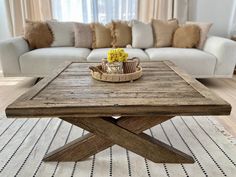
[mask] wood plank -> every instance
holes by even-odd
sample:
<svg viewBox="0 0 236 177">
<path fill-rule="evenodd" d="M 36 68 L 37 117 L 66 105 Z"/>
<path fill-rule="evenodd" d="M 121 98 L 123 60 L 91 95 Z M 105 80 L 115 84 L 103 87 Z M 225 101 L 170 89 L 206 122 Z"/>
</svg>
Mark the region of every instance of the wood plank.
<svg viewBox="0 0 236 177">
<path fill-rule="evenodd" d="M 123 87 L 127 86 L 138 87 L 148 88 L 148 85 L 152 86 L 156 86 L 156 88 L 158 88 L 157 86 L 163 87 L 164 86 L 168 87 L 171 83 L 172 85 L 172 87 L 176 87 L 179 88 L 180 86 L 184 86 L 194 89 L 190 86 L 184 81 L 180 79 L 173 77 L 154 77 L 154 78 L 151 76 L 147 77 L 143 77 L 138 80 L 134 81 L 136 82 L 115 83 L 111 83 L 103 82 L 95 80 L 90 80 L 93 79 L 89 77 L 87 80 L 82 80 L 85 78 L 83 77 L 76 77 L 76 79 L 75 80 L 75 76 L 72 77 L 60 78 L 51 84 L 46 89 L 51 88 L 58 89 L 64 86 L 71 90 L 72 89 L 66 85 L 69 84 L 72 88 L 75 87 L 80 87 L 91 86 L 91 88 L 98 87 L 107 87 L 110 89 L 111 89 L 115 86 Z M 151 90 L 154 91 L 154 89 Z"/>
<path fill-rule="evenodd" d="M 44 161 L 77 161 L 85 159 L 115 144 L 112 141 L 105 139 L 91 133 L 90 133 L 75 140 L 60 148 L 55 150 L 48 154 L 44 157 Z M 118 119 L 116 123 L 118 125 L 137 134 L 138 134 L 147 129 L 167 120 L 171 118 L 172 117 L 166 117 L 162 116 L 164 117 L 135 117 L 130 119 L 130 118 L 125 117 Z M 71 123 L 78 126 L 81 124 L 77 124 L 77 123 L 76 119 L 62 118 L 62 119 Z M 117 120 L 111 119 L 115 122 Z"/>
<path fill-rule="evenodd" d="M 6 110 L 7 117 L 32 117 L 32 115 L 35 117 L 48 117 L 48 115 L 59 117 L 68 116 L 68 117 L 75 116 L 90 117 L 111 116 L 115 115 L 126 116 L 154 116 L 158 115 L 175 116 L 177 112 L 181 115 L 226 115 L 230 113 L 231 109 L 228 105 L 214 105 L 211 100 L 207 100 L 201 103 L 202 99 L 196 98 L 175 100 L 166 98 L 142 99 L 134 98 L 136 99 L 130 98 L 127 102 L 127 98 L 121 99 L 116 99 L 117 101 L 115 104 L 111 99 L 101 98 L 96 100 L 100 102 L 100 104 L 98 107 L 97 103 L 90 99 L 86 99 L 74 100 L 65 100 L 67 101 L 60 100 L 60 103 L 53 101 L 48 101 L 42 102 L 38 100 L 35 100 L 35 104 L 32 104 L 32 101 L 18 103 L 13 106 L 13 105 Z M 193 105 L 189 104 L 192 103 Z"/>
<path fill-rule="evenodd" d="M 142 63 L 144 68 L 148 69 L 143 73 L 158 79 L 151 81 L 145 81 L 145 76 L 136 82 L 123 84 L 110 84 L 106 83 L 102 84 L 97 81 L 93 81 L 89 75 L 84 75 L 82 81 L 74 76 L 74 80 L 61 79 L 57 80 L 57 78 L 71 68 L 74 70 L 79 66 L 79 68 L 83 68 L 81 72 L 85 73 L 88 66 L 93 63 L 72 63 L 66 66 L 66 68 L 60 68 L 58 72 L 53 76 L 41 82 L 40 86 L 34 87 L 30 92 L 25 94 L 13 104 L 6 109 L 7 116 L 17 116 L 22 117 L 24 112 L 26 116 L 63 116 L 63 114 L 54 114 L 57 112 L 63 112 L 69 116 L 68 110 L 74 115 L 88 114 L 88 116 L 95 116 L 93 112 L 98 112 L 97 116 L 110 116 L 115 114 L 122 115 L 141 115 L 150 114 L 167 115 L 170 109 L 170 115 L 182 114 L 183 115 L 188 115 L 192 112 L 192 115 L 217 115 L 229 114 L 231 110 L 231 106 L 212 93 L 206 88 L 190 77 L 168 61 L 158 62 Z M 182 78 L 182 82 L 171 83 L 170 80 L 158 80 L 159 75 L 169 78 L 165 76 L 173 75 L 179 79 Z M 92 94 L 101 91 L 107 92 L 112 90 L 114 91 L 107 96 L 107 95 L 100 93 L 91 100 Z M 67 87 L 68 94 L 57 88 L 60 88 Z M 129 91 L 134 93 L 132 94 L 126 95 L 120 91 Z M 176 92 L 175 96 L 173 92 L 179 90 L 182 92 L 187 91 L 182 95 Z M 105 115 L 98 111 L 103 109 L 107 111 Z M 169 71 L 158 69 L 163 67 L 169 68 Z M 147 92 L 147 96 L 141 92 L 144 90 Z M 50 90 L 46 90 L 49 86 Z M 71 71 L 77 73 L 78 71 Z M 127 109 L 125 110 L 125 105 Z"/>
<path fill-rule="evenodd" d="M 146 74 L 139 79 L 132 83 L 147 83 L 151 81 L 156 81 L 166 83 L 172 82 L 173 84 L 176 83 L 181 83 L 185 82 L 184 80 L 177 75 L 170 76 L 162 75 L 164 76 L 155 77 L 154 78 L 152 74 Z M 92 83 L 92 82 L 97 84 L 99 85 L 106 84 L 108 83 L 98 81 L 91 78 L 89 78 L 89 79 L 83 76 L 71 75 L 63 76 L 65 75 L 59 75 L 56 80 L 58 81 L 62 81 L 66 79 L 69 80 L 80 81 L 82 83 Z M 120 84 L 122 83 L 118 83 L 115 85 Z M 133 82 L 129 82 L 127 83 L 131 83 Z M 110 84 L 112 84 L 111 82 Z"/>
<path fill-rule="evenodd" d="M 211 107 L 218 106 L 222 106 L 222 110 L 224 108 L 229 108 L 226 110 L 232 110 L 227 105 L 219 103 L 215 104 L 212 100 L 205 100 L 201 98 L 189 98 L 183 99 L 163 98 L 154 98 L 152 99 L 134 98 L 127 99 L 123 98 L 116 98 L 114 103 L 114 98 L 113 100 L 104 98 L 97 98 L 96 101 L 100 102 L 99 106 L 95 101 L 95 100 L 90 99 L 70 100 L 60 100 L 60 102 L 56 102 L 53 100 L 36 100 L 20 102 L 12 106 L 8 109 L 6 109 L 6 113 L 8 114 L 10 109 L 18 108 L 18 109 L 22 108 L 23 105 L 25 109 L 26 108 L 38 108 L 43 109 L 43 107 L 47 108 L 48 107 L 53 108 L 60 107 L 64 105 L 66 110 L 66 107 L 73 107 L 77 106 L 81 108 L 81 109 L 86 108 L 92 106 L 95 108 L 93 109 L 102 108 L 109 108 L 110 106 L 114 107 L 115 105 L 118 110 L 120 106 L 134 107 L 137 106 L 137 108 L 152 107 L 164 107 L 168 109 L 170 107 L 177 110 L 178 111 L 180 106 L 190 106 L 195 107 L 204 106 L 205 106 L 207 110 L 207 106 Z"/>
<path fill-rule="evenodd" d="M 144 62 L 146 61 L 141 61 L 141 63 L 142 67 L 155 68 L 162 67 L 160 68 L 165 67 L 167 66 L 161 61 L 150 61 L 146 62 L 148 61 Z M 71 68 L 76 68 L 74 69 L 81 68 L 87 68 L 92 65 L 95 66 L 101 63 L 99 62 L 73 62 L 70 67 Z"/>
<path fill-rule="evenodd" d="M 129 86 L 133 88 L 138 88 L 142 89 L 149 88 L 150 93 L 151 92 L 154 91 L 160 87 L 166 87 L 166 91 L 170 90 L 169 89 L 169 86 L 171 86 L 177 89 L 186 88 L 190 88 L 188 89 L 195 90 L 185 82 L 181 82 L 171 83 L 168 79 L 167 81 L 163 80 L 158 82 L 158 80 L 150 80 L 148 81 L 144 80 L 140 80 L 136 82 L 116 83 L 118 84 L 110 83 L 105 83 L 97 81 L 89 81 L 89 83 L 83 83 L 83 81 L 80 81 L 80 79 L 72 81 L 67 82 L 65 78 L 65 81 L 61 82 L 55 82 L 51 84 L 49 88 L 53 88 L 56 90 L 61 87 L 66 86 L 68 90 L 71 90 L 71 86 L 73 88 L 77 87 L 77 89 L 82 88 L 87 86 L 88 87 L 91 89 L 100 88 L 106 88 L 110 90 L 115 89 L 118 87 L 121 89 L 127 89 L 128 85 Z M 130 91 L 132 91 L 131 88 Z"/>
<path fill-rule="evenodd" d="M 214 100 L 216 102 L 217 102 L 228 105 L 230 108 L 231 106 L 231 105 L 219 97 L 211 91 L 206 87 L 199 82 L 194 79 L 189 75 L 176 66 L 172 63 L 168 61 L 163 62 L 165 63 L 179 75 L 188 83 L 196 90 L 205 97 L 209 99 Z"/>
<path fill-rule="evenodd" d="M 173 163 L 192 163 L 194 162 L 191 156 L 187 156 L 189 155 L 183 153 L 176 149 L 172 148 L 165 144 L 157 140 L 152 138 L 146 134 L 142 133 L 138 135 L 132 133 L 106 120 L 97 118 L 92 121 L 87 121 L 90 119 L 85 118 L 77 119 L 77 122 L 81 125 L 79 126 L 98 135 L 106 139 L 108 139 L 121 146 L 144 157 L 157 163 L 166 163 L 164 162 Z"/>
<path fill-rule="evenodd" d="M 91 84 L 84 83 L 80 83 L 80 80 L 68 81 L 66 79 L 61 82 L 57 82 L 55 81 L 50 85 L 56 89 L 59 86 L 64 85 L 68 87 L 68 88 L 73 87 L 78 87 L 78 89 L 81 87 L 90 87 L 91 89 L 108 87 L 108 89 L 112 89 L 116 86 L 117 86 L 121 89 L 127 89 L 127 87 L 136 87 L 144 89 L 145 88 L 150 88 L 150 92 L 151 91 L 155 90 L 152 88 L 156 88 L 163 87 L 167 90 L 172 86 L 177 89 L 186 88 L 192 88 L 185 82 L 179 82 L 174 84 L 170 82 L 149 82 L 147 86 L 147 82 L 135 82 L 129 83 L 131 82 L 126 83 L 110 84 L 112 83 L 97 84 L 92 81 Z"/>
<path fill-rule="evenodd" d="M 46 161 L 77 161 L 84 160 L 92 155 L 93 155 L 107 148 L 111 145 L 113 144 L 113 143 L 109 141 L 105 141 L 101 138 L 96 137 L 96 139 L 93 134 L 89 133 L 59 148 L 49 153 L 45 156 L 43 160 Z"/>
<path fill-rule="evenodd" d="M 133 87 L 131 88 L 134 90 L 128 89 L 123 91 L 123 90 L 116 89 L 112 90 L 108 89 L 105 87 L 103 91 L 102 88 L 94 89 L 88 89 L 81 87 L 71 87 L 71 90 L 67 87 L 65 86 L 58 86 L 57 88 L 58 92 L 63 92 L 68 91 L 70 90 L 72 92 L 84 92 L 89 93 L 93 92 L 98 93 L 115 93 L 113 92 L 120 93 L 131 93 L 137 91 L 141 92 L 139 93 L 154 93 L 156 94 L 164 92 L 166 93 L 167 92 L 171 93 L 174 92 L 174 88 L 172 91 L 172 89 L 168 90 L 168 91 L 163 88 L 158 88 L 155 90 L 153 90 L 150 92 L 148 88 L 142 89 L 137 88 Z M 41 93 L 44 93 L 51 92 L 55 91 L 55 88 L 49 86 L 49 87 L 40 93 L 37 95 L 42 95 Z M 192 92 L 196 93 L 198 92 L 194 92 L 194 90 L 190 88 L 186 88 L 188 89 L 177 90 L 175 89 L 176 92 L 181 92 L 179 93 L 186 92 Z M 34 98 L 35 99 L 39 98 L 38 97 L 38 96 Z"/>
<path fill-rule="evenodd" d="M 146 79 L 144 80 L 152 80 L 150 79 L 157 80 L 162 80 L 164 81 L 166 79 L 170 79 L 175 80 L 173 79 L 180 80 L 184 80 L 176 74 L 168 75 L 162 75 L 164 74 L 160 75 L 159 73 L 158 77 L 153 77 L 153 74 L 150 72 L 146 72 L 148 73 L 144 73 L 146 74 L 144 75 L 139 79 L 134 82 L 140 82 L 140 80 L 142 80 L 144 81 L 143 77 L 144 78 Z M 87 77 L 90 75 L 86 74 L 82 75 L 81 73 L 81 75 L 75 74 L 69 74 L 63 73 L 59 75 L 56 79 L 71 79 L 73 78 L 79 80 L 77 79 L 82 80 L 92 80 L 95 82 L 97 81 L 90 77 Z M 99 82 L 98 80 L 97 82 Z"/>
<path fill-rule="evenodd" d="M 144 93 L 140 92 L 134 93 L 135 92 L 119 93 L 114 92 L 102 93 L 84 93 L 80 91 L 79 92 L 63 91 L 60 95 L 56 95 L 51 92 L 52 93 L 49 92 L 38 95 L 36 99 L 33 100 L 44 100 L 46 99 L 61 100 L 59 99 L 64 100 L 65 96 L 68 100 L 71 99 L 84 99 L 103 98 L 112 99 L 117 98 L 118 95 L 120 99 L 121 98 L 127 98 L 125 99 L 134 98 L 184 98 L 188 97 L 195 98 L 202 98 L 202 97 L 199 93 L 195 92 L 174 92 L 170 93 L 164 92 L 158 92 L 158 94 L 154 95 L 152 94 L 154 93 Z"/>
<path fill-rule="evenodd" d="M 6 112 L 7 116 L 28 117 L 35 117 L 40 116 L 44 117 L 53 116 L 59 116 L 65 118 L 71 117 L 76 119 L 80 124 L 84 128 L 91 131 L 102 138 L 107 139 L 156 162 L 164 162 L 164 157 L 154 151 L 159 150 L 166 153 L 173 154 L 165 157 L 169 163 L 173 157 L 179 162 L 186 160 L 190 162 L 193 158 L 175 149 L 173 151 L 171 147 L 147 135 L 142 133 L 138 135 L 113 123 L 99 117 L 104 116 L 108 117 L 113 115 L 126 116 L 130 118 L 134 116 L 146 116 L 161 115 L 165 116 L 186 115 L 222 115 L 229 114 L 231 110 L 231 106 L 226 102 L 211 92 L 205 87 L 175 66 L 174 64 L 168 61 L 158 62 L 143 63 L 144 75 L 141 79 L 136 82 L 131 83 L 113 84 L 106 83 L 102 84 L 97 81 L 92 80 L 87 66 L 97 63 L 68 63 L 62 67 L 53 75 L 44 79 L 30 91 L 22 96 L 14 103 L 7 107 Z M 139 144 L 156 155 L 153 156 L 142 151 Z M 57 172 L 58 163 L 54 170 L 52 176 Z M 120 140 L 126 136 L 128 141 L 124 142 Z M 81 69 L 75 68 L 80 64 Z M 113 131 L 108 133 L 110 127 Z M 86 137 L 85 141 L 91 137 Z M 92 117 L 96 118 L 91 121 Z M 121 133 L 118 134 L 119 129 Z M 97 123 L 102 125 L 94 124 Z"/>
<path fill-rule="evenodd" d="M 171 71 L 162 70 L 158 71 L 160 70 L 146 70 L 146 72 L 144 68 L 143 72 L 145 73 L 144 78 L 147 74 L 147 76 L 155 75 L 155 77 L 165 76 L 166 77 L 178 76 L 175 72 Z M 91 75 L 89 70 L 85 71 L 71 71 L 63 72 L 61 75 L 65 77 L 69 76 L 73 76 L 71 75 L 78 77 L 91 78 Z"/>
<path fill-rule="evenodd" d="M 102 86 L 98 86 L 91 88 L 89 88 L 85 86 L 71 86 L 72 89 L 81 91 L 82 92 L 100 92 L 104 90 L 104 92 L 111 91 L 116 92 L 127 91 L 126 87 L 121 87 L 118 85 L 117 84 L 117 88 L 107 88 Z M 162 86 L 158 87 L 154 87 L 150 87 L 149 88 L 145 87 L 144 88 L 140 87 L 132 87 L 132 91 L 135 92 L 141 92 L 145 90 L 146 91 L 154 94 L 158 94 L 158 92 L 163 92 L 167 91 L 166 89 L 166 88 Z M 179 86 L 177 87 L 171 87 L 168 91 L 170 93 L 175 91 L 184 92 L 191 92 L 198 93 L 191 88 L 192 87 Z M 66 89 L 64 88 L 64 87 L 58 86 L 58 93 Z M 47 91 L 50 91 L 54 88 L 51 88 Z M 42 94 L 45 93 L 43 92 L 48 90 L 43 90 L 45 91 L 42 91 Z M 204 101 L 205 101 L 205 99 L 201 99 Z M 153 88 L 156 88 L 154 91 Z M 33 98 L 36 99 L 37 99 L 37 97 Z M 69 89 L 67 87 L 67 90 L 69 90 Z M 54 89 L 54 93 L 55 95 L 55 91 Z M 74 90 L 70 90 L 71 92 L 72 91 Z M 117 99 L 119 99 L 118 97 Z"/>
<path fill-rule="evenodd" d="M 31 99 L 39 92 L 52 82 L 56 77 L 68 67 L 71 63 L 72 62 L 65 62 L 54 71 L 54 75 L 53 73 L 50 77 L 46 77 L 39 82 L 39 83 L 34 86 L 27 92 L 19 97 L 15 102 Z"/>
</svg>

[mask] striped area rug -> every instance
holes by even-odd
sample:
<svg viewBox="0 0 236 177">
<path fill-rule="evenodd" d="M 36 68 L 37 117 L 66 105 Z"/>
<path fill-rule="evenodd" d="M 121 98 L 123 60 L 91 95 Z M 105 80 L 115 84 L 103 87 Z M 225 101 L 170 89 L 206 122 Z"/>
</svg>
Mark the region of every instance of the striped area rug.
<svg viewBox="0 0 236 177">
<path fill-rule="evenodd" d="M 211 121 L 215 118 L 205 117 L 176 117 L 153 128 L 145 132 L 158 139 L 193 156 L 196 162 L 193 164 L 156 164 L 120 147 L 116 145 L 103 151 L 84 161 L 80 162 L 42 162 L 42 159 L 45 154 L 87 133 L 83 130 L 70 124 L 55 118 L 49 119 L 9 119 L 2 117 L 0 120 L 0 177 L 7 177 L 19 176 L 24 177 L 48 177 L 52 176 L 57 177 L 133 177 L 185 177 L 189 176 L 196 177 L 206 176 L 213 177 L 223 176 L 236 177 L 236 146 L 231 143 L 216 127 Z"/>
</svg>

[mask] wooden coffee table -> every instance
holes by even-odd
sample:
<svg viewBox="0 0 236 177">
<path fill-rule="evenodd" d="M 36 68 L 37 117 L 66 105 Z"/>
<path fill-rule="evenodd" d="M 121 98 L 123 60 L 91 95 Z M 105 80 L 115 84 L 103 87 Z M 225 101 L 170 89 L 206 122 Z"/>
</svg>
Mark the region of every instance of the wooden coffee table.
<svg viewBox="0 0 236 177">
<path fill-rule="evenodd" d="M 168 61 L 162 62 L 145 62 L 141 64 L 143 68 L 143 77 L 136 81 L 127 83 L 109 83 L 97 81 L 92 79 L 88 67 L 96 63 L 79 63 L 73 62 L 60 67 L 58 71 L 50 77 L 45 78 L 37 84 L 29 91 L 23 95 L 13 103 L 7 107 L 6 111 L 7 117 L 58 117 L 63 120 L 69 122 L 90 132 L 84 136 L 75 140 L 56 150 L 47 154 L 44 158 L 45 161 L 77 161 L 85 159 L 115 144 L 119 145 L 156 163 L 193 163 L 194 159 L 189 155 L 182 152 L 142 132 L 175 116 L 183 115 L 229 115 L 232 107 L 226 102 L 211 92 L 210 90 Z M 120 116 L 120 118 L 114 118 L 114 116 Z"/>
</svg>

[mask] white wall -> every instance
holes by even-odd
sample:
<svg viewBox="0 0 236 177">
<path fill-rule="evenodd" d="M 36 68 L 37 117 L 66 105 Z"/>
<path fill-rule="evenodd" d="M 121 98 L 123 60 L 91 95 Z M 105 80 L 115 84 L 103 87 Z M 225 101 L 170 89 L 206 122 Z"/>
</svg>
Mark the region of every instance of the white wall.
<svg viewBox="0 0 236 177">
<path fill-rule="evenodd" d="M 189 10 L 189 16 L 190 20 L 196 21 L 207 22 L 211 22 L 214 24 L 209 34 L 222 36 L 224 37 L 228 37 L 230 36 L 230 32 L 232 25 L 232 18 L 235 6 L 236 5 L 235 0 L 189 0 L 190 5 Z"/>
</svg>

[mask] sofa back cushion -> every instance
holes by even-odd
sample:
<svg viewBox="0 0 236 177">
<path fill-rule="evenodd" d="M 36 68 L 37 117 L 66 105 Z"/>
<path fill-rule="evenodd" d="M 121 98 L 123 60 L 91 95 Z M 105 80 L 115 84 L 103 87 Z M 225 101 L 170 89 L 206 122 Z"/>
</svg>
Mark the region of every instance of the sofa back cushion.
<svg viewBox="0 0 236 177">
<path fill-rule="evenodd" d="M 148 55 L 150 57 L 150 61 L 160 61 L 167 60 L 171 61 L 186 72 L 194 77 L 200 78 L 203 77 L 213 77 L 217 59 L 215 56 L 209 53 L 196 49 L 176 48 L 170 47 L 166 47 L 168 48 L 154 48 L 146 49 L 145 51 Z"/>
<path fill-rule="evenodd" d="M 112 38 L 111 33 L 110 26 L 105 26 L 102 24 L 98 23 L 94 23 L 92 24 L 91 25 L 92 32 L 93 36 L 92 34 L 93 37 L 92 48 L 107 48 L 111 47 Z"/>
<path fill-rule="evenodd" d="M 181 27 L 180 27 L 175 31 L 173 39 L 173 47 L 180 48 L 193 48 L 197 47 L 198 44 L 200 40 L 200 28 L 196 25 L 185 25 Z"/>
<path fill-rule="evenodd" d="M 207 38 L 208 33 L 213 24 L 211 23 L 197 22 L 193 22 L 190 21 L 186 22 L 186 24 L 190 24 L 197 25 L 200 29 L 200 40 L 198 45 L 197 46 L 198 49 L 203 49 L 205 42 Z"/>
<path fill-rule="evenodd" d="M 59 47 L 74 46 L 74 33 L 73 22 L 60 22 L 53 20 L 51 21 L 47 21 L 48 24 L 53 34 L 54 40 L 51 46 L 54 47 Z"/>
<path fill-rule="evenodd" d="M 126 47 L 129 43 L 131 46 L 132 40 L 132 35 L 131 28 L 128 24 L 128 22 L 122 21 L 112 21 L 111 27 L 112 41 L 112 47 Z"/>
<path fill-rule="evenodd" d="M 33 49 L 50 47 L 53 41 L 53 36 L 51 31 L 47 24 L 48 23 L 42 22 L 38 22 L 27 20 L 26 19 L 24 30 L 24 37 L 27 42 L 28 42 L 30 49 Z"/>
<path fill-rule="evenodd" d="M 137 20 L 134 20 L 130 23 L 132 23 L 132 47 L 137 48 L 142 48 L 144 49 L 153 47 L 154 42 L 153 35 L 152 25 L 149 23 L 150 24 L 146 24 L 142 22 Z"/>
<path fill-rule="evenodd" d="M 91 28 L 89 24 L 79 23 L 75 23 L 74 25 L 75 41 L 75 47 L 80 48 L 92 48 L 92 32 Z"/>
<path fill-rule="evenodd" d="M 173 35 L 175 31 L 178 27 L 178 21 L 175 19 L 167 21 L 157 20 L 153 19 L 152 22 L 153 30 L 155 38 L 155 47 L 168 47 L 172 45 L 172 41 Z"/>
</svg>

